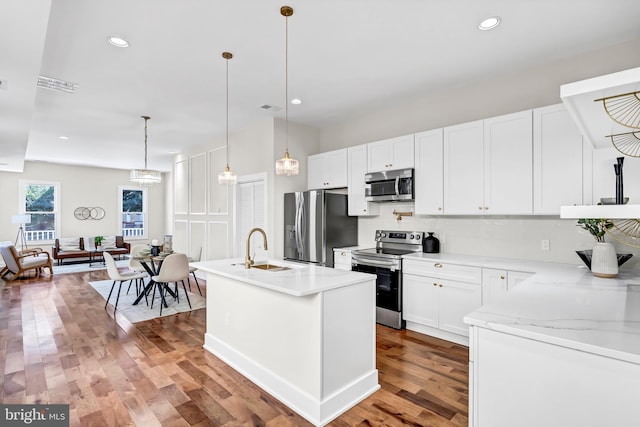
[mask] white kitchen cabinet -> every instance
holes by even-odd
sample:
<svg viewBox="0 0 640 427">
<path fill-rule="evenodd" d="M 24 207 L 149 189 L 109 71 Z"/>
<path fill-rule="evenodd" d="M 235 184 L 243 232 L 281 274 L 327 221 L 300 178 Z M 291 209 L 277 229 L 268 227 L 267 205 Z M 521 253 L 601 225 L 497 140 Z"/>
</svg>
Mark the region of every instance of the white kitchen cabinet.
<svg viewBox="0 0 640 427">
<path fill-rule="evenodd" d="M 484 305 L 491 302 L 492 300 L 508 291 L 507 270 L 488 268 L 482 268 L 482 304 Z"/>
<path fill-rule="evenodd" d="M 378 215 L 379 211 L 379 204 L 365 201 L 365 175 L 367 172 L 367 154 L 368 148 L 366 144 L 355 146 L 347 148 L 347 159 L 348 187 L 347 191 L 348 197 L 348 215 L 353 216 L 369 216 Z"/>
<path fill-rule="evenodd" d="M 444 128 L 444 165 L 443 169 L 444 175 L 444 210 L 447 215 L 473 215 L 484 214 L 484 186 L 483 177 L 484 173 L 483 154 L 483 120 Z"/>
<path fill-rule="evenodd" d="M 347 248 L 333 248 L 334 260 L 334 268 L 340 270 L 351 271 L 352 267 L 351 249 Z"/>
<path fill-rule="evenodd" d="M 484 305 L 489 303 L 494 299 L 512 289 L 535 273 L 530 272 L 503 270 L 505 269 L 482 268 L 482 304 Z"/>
<path fill-rule="evenodd" d="M 348 157 L 347 148 L 308 156 L 307 162 L 308 178 L 307 185 L 309 189 L 321 189 L 340 188 L 347 187 L 348 183 Z"/>
<path fill-rule="evenodd" d="M 513 271 L 508 271 L 507 278 L 507 289 L 510 290 L 514 288 L 524 281 L 536 273 L 531 272 Z"/>
<path fill-rule="evenodd" d="M 367 144 L 368 154 L 368 172 L 376 172 L 388 170 L 393 170 L 409 168 L 414 168 L 414 135 L 412 134 L 374 142 Z"/>
<path fill-rule="evenodd" d="M 444 210 L 446 214 L 463 215 L 518 215 L 531 214 L 533 210 L 532 203 L 532 117 L 531 110 L 520 112 L 445 128 L 444 133 Z"/>
<path fill-rule="evenodd" d="M 407 323 L 408 329 L 467 345 L 468 341 L 468 327 L 464 324 L 463 319 L 466 314 L 481 306 L 481 291 L 482 269 L 478 267 L 428 261 L 405 259 L 403 261 L 403 317 Z"/>
<path fill-rule="evenodd" d="M 445 213 L 443 207 L 443 191 L 444 187 L 443 164 L 443 129 L 436 129 L 430 131 L 422 132 L 415 135 L 415 179 L 414 183 L 415 199 L 415 213 L 429 215 L 441 215 Z"/>
<path fill-rule="evenodd" d="M 534 214 L 545 215 L 559 215 L 561 206 L 591 204 L 592 175 L 591 164 L 592 149 L 585 141 L 562 103 L 533 110 L 534 172 Z M 613 175 L 613 166 L 610 171 Z"/>
<path fill-rule="evenodd" d="M 533 214 L 533 179 L 532 114 L 531 110 L 524 111 L 492 118 L 484 120 L 484 213 L 495 215 L 507 214 L 514 215 L 520 215 Z"/>
</svg>

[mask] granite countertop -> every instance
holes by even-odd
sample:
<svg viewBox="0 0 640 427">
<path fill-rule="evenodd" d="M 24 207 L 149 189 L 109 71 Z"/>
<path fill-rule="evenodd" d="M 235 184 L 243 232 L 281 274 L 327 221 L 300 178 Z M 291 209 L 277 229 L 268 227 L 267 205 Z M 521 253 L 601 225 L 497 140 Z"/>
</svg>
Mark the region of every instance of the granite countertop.
<svg viewBox="0 0 640 427">
<path fill-rule="evenodd" d="M 256 264 L 268 263 L 286 267 L 290 269 L 279 271 L 267 271 L 256 268 L 246 269 L 243 258 L 198 262 L 189 263 L 202 271 L 215 274 L 246 283 L 295 296 L 306 296 L 363 282 L 369 280 L 374 285 L 375 275 L 323 267 L 312 264 L 307 264 L 278 260 L 257 260 Z"/>
</svg>

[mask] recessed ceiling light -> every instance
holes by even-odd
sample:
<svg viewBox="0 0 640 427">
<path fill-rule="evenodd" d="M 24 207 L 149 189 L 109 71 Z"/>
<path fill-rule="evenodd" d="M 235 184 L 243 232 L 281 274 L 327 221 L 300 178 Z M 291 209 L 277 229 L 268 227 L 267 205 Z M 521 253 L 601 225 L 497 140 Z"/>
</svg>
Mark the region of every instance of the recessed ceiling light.
<svg viewBox="0 0 640 427">
<path fill-rule="evenodd" d="M 125 48 L 129 46 L 129 42 L 126 40 L 120 37 L 115 36 L 111 36 L 107 38 L 107 41 L 112 45 L 116 47 L 123 48 Z"/>
<path fill-rule="evenodd" d="M 481 30 L 489 30 L 494 28 L 498 26 L 501 22 L 501 18 L 498 16 L 493 16 L 483 20 L 479 25 L 478 28 Z"/>
<path fill-rule="evenodd" d="M 69 137 L 65 136 L 59 136 L 58 138 L 61 140 L 69 140 Z"/>
<path fill-rule="evenodd" d="M 303 101 L 301 99 L 295 98 L 291 100 L 290 103 L 294 105 L 298 105 L 302 104 Z"/>
</svg>

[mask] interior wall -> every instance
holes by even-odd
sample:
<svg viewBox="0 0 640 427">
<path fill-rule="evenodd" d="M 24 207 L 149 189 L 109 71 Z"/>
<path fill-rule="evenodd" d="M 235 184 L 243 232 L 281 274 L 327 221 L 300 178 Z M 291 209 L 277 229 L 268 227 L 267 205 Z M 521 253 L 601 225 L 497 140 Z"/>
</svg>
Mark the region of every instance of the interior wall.
<svg viewBox="0 0 640 427">
<path fill-rule="evenodd" d="M 129 171 L 125 170 L 33 162 L 25 162 L 23 173 L 0 172 L 0 183 L 4 201 L 0 206 L 0 240 L 16 240 L 17 225 L 11 223 L 11 216 L 19 212 L 18 185 L 19 180 L 34 180 L 60 182 L 60 237 L 74 237 L 98 235 L 116 235 L 118 230 L 118 186 L 123 185 L 132 185 L 129 179 Z M 161 239 L 165 232 L 165 193 L 166 177 L 163 177 L 163 183 L 150 188 L 148 194 L 148 221 L 149 239 Z M 105 217 L 101 220 L 77 220 L 73 214 L 77 207 L 102 207 L 105 211 Z M 40 245 L 32 244 L 49 251 L 53 242 L 47 242 Z"/>
<path fill-rule="evenodd" d="M 640 39 L 518 73 L 505 73 L 488 81 L 470 82 L 466 85 L 414 98 L 379 111 L 323 127 L 320 133 L 322 152 L 388 138 L 559 103 L 560 85 L 567 83 L 640 66 Z M 589 234 L 577 227 L 575 220 L 562 220 L 557 217 L 534 218 L 530 217 L 434 217 L 420 216 L 408 217 L 397 223 L 391 213 L 393 209 L 404 210 L 397 203 L 382 204 L 379 217 L 359 217 L 359 245 L 372 247 L 375 229 L 434 231 L 442 240 L 442 252 L 581 264 L 574 251 L 593 248 L 593 240 Z M 636 253 L 626 266 L 640 265 L 638 250 L 618 243 L 609 238 L 617 247 L 618 253 Z M 541 239 L 550 239 L 550 251 L 541 251 Z M 599 182 L 594 182 L 594 188 L 602 187 Z M 408 204 L 407 210 L 413 210 L 413 204 Z"/>
</svg>

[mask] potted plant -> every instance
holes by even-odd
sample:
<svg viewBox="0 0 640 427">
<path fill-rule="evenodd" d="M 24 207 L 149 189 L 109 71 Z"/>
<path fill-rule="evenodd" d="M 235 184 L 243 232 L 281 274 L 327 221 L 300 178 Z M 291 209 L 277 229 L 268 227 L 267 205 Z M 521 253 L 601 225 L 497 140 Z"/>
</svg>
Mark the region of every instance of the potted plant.
<svg viewBox="0 0 640 427">
<path fill-rule="evenodd" d="M 618 272 L 618 260 L 615 248 L 612 244 L 605 241 L 605 235 L 608 229 L 613 228 L 613 223 L 608 219 L 590 219 L 579 219 L 576 225 L 586 230 L 595 238 L 596 242 L 592 251 L 590 266 L 591 272 L 597 277 L 611 278 L 616 276 Z"/>
<path fill-rule="evenodd" d="M 96 236 L 95 238 L 94 236 L 94 241 L 96 248 L 96 249 L 101 250 L 102 248 L 102 243 L 104 239 L 104 236 Z"/>
</svg>

